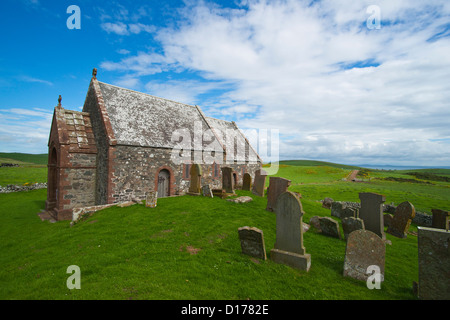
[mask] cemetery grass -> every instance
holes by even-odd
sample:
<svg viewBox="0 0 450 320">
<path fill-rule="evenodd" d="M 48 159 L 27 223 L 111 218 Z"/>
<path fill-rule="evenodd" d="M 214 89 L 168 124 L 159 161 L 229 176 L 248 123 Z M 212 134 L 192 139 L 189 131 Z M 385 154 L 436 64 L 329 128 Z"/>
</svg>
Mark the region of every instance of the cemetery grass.
<svg viewBox="0 0 450 320">
<path fill-rule="evenodd" d="M 19 165 L 19 167 L 0 167 L 0 186 L 5 186 L 9 184 L 18 185 L 27 185 L 37 183 L 42 183 L 47 182 L 47 165 L 42 162 L 43 156 L 45 156 L 45 161 L 47 161 L 46 155 L 40 156 L 36 155 L 17 154 L 11 153 L 0 153 L 0 163 L 10 163 Z"/>
<path fill-rule="evenodd" d="M 346 241 L 321 235 L 312 228 L 304 234 L 305 251 L 313 256 L 310 272 L 299 271 L 270 261 L 270 250 L 275 244 L 275 214 L 265 210 L 267 200 L 245 191 L 237 191 L 238 195 L 250 195 L 255 201 L 244 204 L 233 203 L 217 198 L 186 196 L 159 199 L 157 208 L 147 208 L 141 203 L 125 208 L 113 207 L 100 211 L 71 227 L 68 221 L 53 223 L 41 221 L 37 214 L 45 206 L 46 190 L 38 190 L 0 195 L 1 250 L 0 265 L 0 299 L 77 299 L 108 299 L 217 300 L 377 300 L 414 299 L 411 281 L 417 281 L 417 238 L 398 239 L 387 234 L 393 245 L 387 245 L 385 281 L 379 290 L 369 290 L 364 282 L 342 276 Z M 240 226 L 251 226 L 263 229 L 268 260 L 261 260 L 242 254 L 237 231 Z M 329 216 L 329 210 L 323 208 L 316 200 L 302 199 L 305 223 L 314 215 Z M 78 265 L 81 271 L 81 290 L 70 290 L 66 287 L 67 269 L 71 265 Z"/>
</svg>

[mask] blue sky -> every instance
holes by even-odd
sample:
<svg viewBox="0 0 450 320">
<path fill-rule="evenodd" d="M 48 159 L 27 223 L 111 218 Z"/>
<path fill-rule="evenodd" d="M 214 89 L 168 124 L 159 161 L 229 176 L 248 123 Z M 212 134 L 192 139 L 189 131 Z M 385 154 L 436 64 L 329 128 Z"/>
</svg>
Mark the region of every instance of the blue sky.
<svg viewBox="0 0 450 320">
<path fill-rule="evenodd" d="M 235 121 L 242 130 L 278 130 L 280 134 L 279 151 L 280 159 L 313 159 L 352 164 L 371 164 L 450 166 L 450 4 L 446 0 L 418 1 L 353 1 L 347 0 L 297 1 L 89 1 L 1 0 L 0 7 L 1 46 L 0 53 L 0 152 L 46 153 L 48 137 L 53 109 L 61 93 L 64 108 L 75 110 L 82 109 L 93 67 L 98 68 L 98 80 L 188 104 L 198 104 L 207 116 Z M 81 29 L 68 29 L 66 23 L 71 14 L 66 11 L 71 4 L 80 7 Z M 367 19 L 379 18 L 379 28 L 370 28 Z M 371 5 L 379 8 L 379 17 L 367 10 Z"/>
</svg>

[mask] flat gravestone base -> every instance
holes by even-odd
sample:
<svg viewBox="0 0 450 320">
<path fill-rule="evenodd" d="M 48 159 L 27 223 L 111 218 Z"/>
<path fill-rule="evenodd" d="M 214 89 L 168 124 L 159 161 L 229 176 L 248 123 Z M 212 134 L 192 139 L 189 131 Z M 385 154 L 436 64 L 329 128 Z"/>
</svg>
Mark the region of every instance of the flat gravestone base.
<svg viewBox="0 0 450 320">
<path fill-rule="evenodd" d="M 305 271 L 309 271 L 311 264 L 311 254 L 305 254 L 303 255 L 291 252 L 281 250 L 277 249 L 272 249 L 270 252 L 270 257 L 274 262 L 287 265 L 293 268 Z"/>
</svg>

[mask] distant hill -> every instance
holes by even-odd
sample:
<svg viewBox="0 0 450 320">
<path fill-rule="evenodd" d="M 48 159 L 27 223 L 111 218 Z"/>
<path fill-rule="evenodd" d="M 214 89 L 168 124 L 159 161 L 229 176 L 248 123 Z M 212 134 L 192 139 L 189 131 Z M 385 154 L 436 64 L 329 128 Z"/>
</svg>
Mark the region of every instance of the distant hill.
<svg viewBox="0 0 450 320">
<path fill-rule="evenodd" d="M 46 165 L 48 161 L 48 155 L 46 154 L 36 154 L 14 153 L 4 153 L 0 152 L 0 162 L 8 162 L 8 160 L 14 160 L 26 163 L 29 163 L 42 165 Z"/>
<path fill-rule="evenodd" d="M 355 170 L 363 168 L 361 167 L 349 165 L 339 164 L 329 162 L 313 160 L 283 160 L 278 163 L 281 165 L 302 166 L 326 166 L 345 169 L 351 169 Z"/>
</svg>

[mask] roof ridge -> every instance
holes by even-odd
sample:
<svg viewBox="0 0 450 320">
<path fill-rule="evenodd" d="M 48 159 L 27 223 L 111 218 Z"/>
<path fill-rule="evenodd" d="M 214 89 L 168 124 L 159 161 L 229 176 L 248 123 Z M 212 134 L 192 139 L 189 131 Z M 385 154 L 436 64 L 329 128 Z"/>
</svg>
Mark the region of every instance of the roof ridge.
<svg viewBox="0 0 450 320">
<path fill-rule="evenodd" d="M 180 102 L 173 100 L 157 96 L 153 95 L 148 93 L 142 92 L 135 90 L 114 85 L 100 81 L 97 80 L 97 82 L 102 84 L 117 88 L 129 91 L 134 92 L 138 94 L 144 95 L 158 99 L 168 101 L 174 103 L 183 105 L 189 107 L 194 108 L 197 107 L 186 103 Z"/>
</svg>

